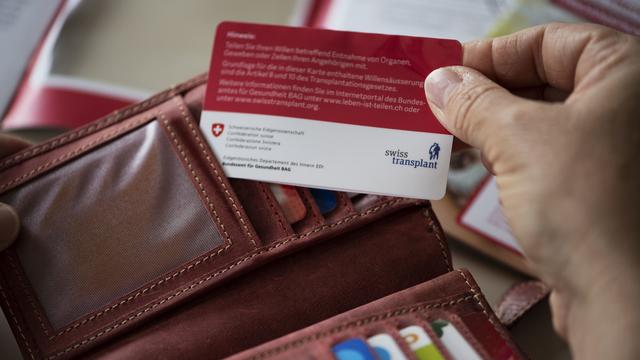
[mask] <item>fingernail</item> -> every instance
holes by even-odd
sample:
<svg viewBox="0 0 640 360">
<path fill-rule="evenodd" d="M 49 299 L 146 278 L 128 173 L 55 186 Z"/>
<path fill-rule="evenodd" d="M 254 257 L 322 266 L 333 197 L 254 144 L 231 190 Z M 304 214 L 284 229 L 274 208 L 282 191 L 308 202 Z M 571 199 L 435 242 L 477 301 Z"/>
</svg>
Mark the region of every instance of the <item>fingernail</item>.
<svg viewBox="0 0 640 360">
<path fill-rule="evenodd" d="M 9 206 L 3 203 L 0 203 L 0 250 L 1 250 L 9 246 L 16 238 L 18 234 L 20 225 L 18 216 L 14 210 Z"/>
<path fill-rule="evenodd" d="M 425 81 L 425 92 L 427 97 L 430 102 L 441 110 L 443 110 L 447 101 L 447 97 L 456 86 L 461 83 L 462 80 L 456 72 L 446 68 L 440 68 L 431 72 L 427 77 Z"/>
</svg>

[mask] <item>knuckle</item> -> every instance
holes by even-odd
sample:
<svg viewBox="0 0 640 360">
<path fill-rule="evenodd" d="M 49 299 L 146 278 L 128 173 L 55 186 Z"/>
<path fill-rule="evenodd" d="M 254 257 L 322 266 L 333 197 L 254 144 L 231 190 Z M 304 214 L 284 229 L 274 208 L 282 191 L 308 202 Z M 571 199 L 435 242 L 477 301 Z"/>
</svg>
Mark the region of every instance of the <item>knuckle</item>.
<svg viewBox="0 0 640 360">
<path fill-rule="evenodd" d="M 591 37 L 594 50 L 592 53 L 594 57 L 594 62 L 598 64 L 614 64 L 631 59 L 635 61 L 638 55 L 638 40 L 628 35 L 622 34 L 610 29 L 604 29 L 594 32 Z"/>
<path fill-rule="evenodd" d="M 452 120 L 452 126 L 457 130 L 469 135 L 476 129 L 477 125 L 481 122 L 481 118 L 485 117 L 487 112 L 484 108 L 485 106 L 484 102 L 488 95 L 493 92 L 498 90 L 497 86 L 490 84 L 480 84 L 462 88 L 454 94 L 448 111 Z"/>
</svg>

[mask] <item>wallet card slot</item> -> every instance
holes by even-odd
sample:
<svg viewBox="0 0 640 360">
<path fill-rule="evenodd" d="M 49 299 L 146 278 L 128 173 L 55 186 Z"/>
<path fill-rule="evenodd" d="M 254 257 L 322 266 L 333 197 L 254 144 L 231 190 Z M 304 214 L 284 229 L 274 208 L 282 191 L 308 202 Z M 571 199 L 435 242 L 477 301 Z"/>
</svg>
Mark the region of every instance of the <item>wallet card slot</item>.
<svg viewBox="0 0 640 360">
<path fill-rule="evenodd" d="M 413 350 L 411 350 L 407 341 L 399 332 L 400 325 L 399 324 L 401 318 L 391 318 L 384 322 L 379 324 L 374 323 L 374 324 L 364 326 L 362 330 L 368 342 L 373 336 L 385 335 L 389 336 L 393 342 L 390 346 L 394 346 L 393 343 L 397 346 L 406 360 L 419 360 L 416 356 Z"/>
<path fill-rule="evenodd" d="M 230 181 L 233 188 L 258 235 L 263 243 L 267 244 L 294 234 L 293 230 L 284 215 L 274 196 L 266 183 L 241 179 L 231 179 Z"/>
<path fill-rule="evenodd" d="M 448 336 L 442 331 L 443 324 L 448 324 L 447 326 L 452 328 L 445 331 L 449 334 L 457 335 L 458 333 L 463 339 L 473 350 L 478 358 L 489 360 L 493 359 L 479 340 L 469 329 L 461 318 L 457 315 L 448 311 L 442 310 L 433 310 L 420 314 L 421 324 L 428 329 L 434 340 L 438 342 L 439 346 L 449 353 L 450 358 L 457 360 L 462 356 L 455 356 L 460 353 L 460 349 L 453 349 L 447 346 L 446 341 L 443 336 Z M 460 342 L 460 339 L 454 339 L 454 344 L 459 348 L 467 346 Z M 475 356 L 467 352 L 465 358 Z M 451 339 L 447 342 L 451 344 Z"/>
<path fill-rule="evenodd" d="M 321 226 L 325 224 L 325 219 L 317 205 L 314 199 L 309 190 L 309 189 L 301 187 L 297 187 L 298 192 L 306 208 L 306 214 L 303 220 L 302 220 L 292 225 L 296 233 L 301 234 L 306 232 L 314 228 Z"/>
<path fill-rule="evenodd" d="M 402 329 L 409 327 L 414 326 L 418 327 L 418 331 L 424 331 L 424 332 L 428 338 L 428 340 L 435 348 L 441 357 L 448 360 L 455 360 L 449 351 L 443 343 L 437 333 L 433 329 L 430 324 L 422 314 L 415 314 L 411 317 L 406 319 L 401 320 L 402 325 L 398 327 Z M 413 340 L 408 338 L 407 341 Z M 420 334 L 415 334 L 414 330 L 414 336 Z"/>
<path fill-rule="evenodd" d="M 393 338 L 396 343 L 403 353 L 407 360 L 419 360 L 414 351 L 410 348 L 408 343 L 406 339 L 400 334 L 398 324 L 391 324 L 385 328 L 385 332 Z"/>
<path fill-rule="evenodd" d="M 354 208 L 348 195 L 344 192 L 337 191 L 335 192 L 336 198 L 336 208 L 325 216 L 327 222 L 330 223 L 335 222 L 347 217 L 356 213 L 355 208 Z"/>
</svg>

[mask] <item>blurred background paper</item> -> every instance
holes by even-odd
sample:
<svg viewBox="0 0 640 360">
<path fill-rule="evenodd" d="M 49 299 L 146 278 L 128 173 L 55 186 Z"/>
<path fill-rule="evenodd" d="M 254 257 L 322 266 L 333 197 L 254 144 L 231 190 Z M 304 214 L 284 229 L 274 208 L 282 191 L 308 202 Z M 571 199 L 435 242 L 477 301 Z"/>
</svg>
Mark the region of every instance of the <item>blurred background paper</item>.
<svg viewBox="0 0 640 360">
<path fill-rule="evenodd" d="M 35 50 L 45 34 L 62 1 L 46 0 L 1 0 L 0 5 L 0 55 L 0 82 L 4 85 L 0 86 L 0 115 L 4 113 L 15 92 Z"/>
<path fill-rule="evenodd" d="M 328 9 L 324 21 L 324 26 L 333 29 L 408 35 L 456 39 L 460 41 L 466 41 L 476 39 L 486 33 L 495 21 L 496 17 L 510 7 L 513 0 L 373 0 L 369 1 L 357 0 L 341 0 L 339 1 L 329 1 Z"/>
<path fill-rule="evenodd" d="M 13 102 L 7 107 L 2 125 L 6 129 L 19 129 L 41 127 L 64 129 L 75 128 L 105 115 L 117 109 L 145 98 L 152 94 L 203 72 L 207 69 L 215 28 L 221 20 L 234 20 L 286 24 L 292 17 L 295 0 L 284 0 L 259 2 L 246 0 L 227 1 L 223 0 L 193 0 L 160 2 L 152 0 L 67 0 L 54 22 L 40 50 L 34 55 L 32 71 L 26 73 Z M 16 39 L 22 41 L 27 33 L 23 32 Z M 38 0 L 25 0 L 29 3 Z"/>
<path fill-rule="evenodd" d="M 484 236 L 513 251 L 518 255 L 522 255 L 522 249 L 513 235 L 506 219 L 502 211 L 498 195 L 498 189 L 495 177 L 491 176 L 478 188 L 476 193 L 461 213 L 459 219 L 460 223 Z"/>
</svg>

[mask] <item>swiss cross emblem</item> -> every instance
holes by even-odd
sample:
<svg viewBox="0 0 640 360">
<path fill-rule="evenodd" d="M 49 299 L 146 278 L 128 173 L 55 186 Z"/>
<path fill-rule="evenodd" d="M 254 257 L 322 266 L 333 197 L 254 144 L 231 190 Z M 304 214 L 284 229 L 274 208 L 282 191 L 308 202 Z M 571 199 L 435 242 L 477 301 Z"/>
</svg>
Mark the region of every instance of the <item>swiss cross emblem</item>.
<svg viewBox="0 0 640 360">
<path fill-rule="evenodd" d="M 223 133 L 224 129 L 224 124 L 218 123 L 213 123 L 211 129 L 212 132 L 215 137 L 218 137 Z"/>
</svg>

